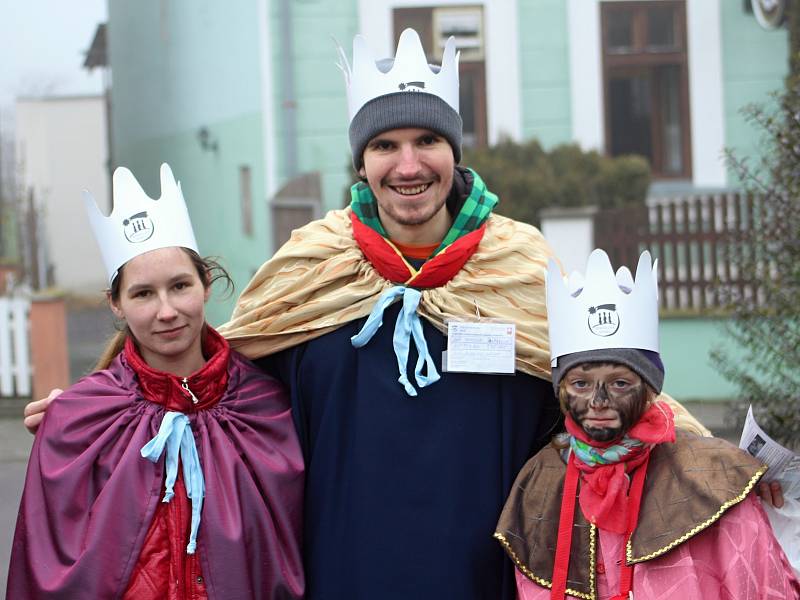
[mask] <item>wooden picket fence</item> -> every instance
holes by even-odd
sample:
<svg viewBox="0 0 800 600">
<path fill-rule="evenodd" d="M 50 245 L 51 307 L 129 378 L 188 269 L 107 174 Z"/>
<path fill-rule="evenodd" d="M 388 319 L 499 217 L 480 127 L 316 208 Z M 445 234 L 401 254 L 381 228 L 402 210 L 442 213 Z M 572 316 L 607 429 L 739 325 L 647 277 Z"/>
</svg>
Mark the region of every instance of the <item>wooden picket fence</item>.
<svg viewBox="0 0 800 600">
<path fill-rule="evenodd" d="M 634 271 L 640 252 L 647 249 L 659 262 L 658 269 L 661 309 L 700 312 L 728 306 L 733 298 L 758 298 L 758 282 L 746 279 L 738 273 L 737 263 L 743 252 L 749 252 L 743 234 L 759 223 L 761 206 L 753 197 L 735 193 L 723 193 L 651 200 L 648 206 L 598 211 L 594 220 L 595 245 L 607 251 L 614 265 L 626 265 Z"/>
<path fill-rule="evenodd" d="M 30 302 L 27 298 L 0 296 L 0 397 L 29 397 L 31 393 L 31 370 L 28 328 L 28 321 L 30 309 Z"/>
</svg>

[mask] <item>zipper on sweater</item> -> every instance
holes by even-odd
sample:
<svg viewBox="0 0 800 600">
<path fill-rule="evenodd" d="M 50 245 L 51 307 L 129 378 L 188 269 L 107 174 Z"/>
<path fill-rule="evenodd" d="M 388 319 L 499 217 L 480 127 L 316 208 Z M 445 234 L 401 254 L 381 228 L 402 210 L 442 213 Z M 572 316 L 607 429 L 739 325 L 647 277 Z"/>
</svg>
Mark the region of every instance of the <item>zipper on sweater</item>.
<svg viewBox="0 0 800 600">
<path fill-rule="evenodd" d="M 188 385 L 188 377 L 183 377 L 181 385 L 182 387 L 189 395 L 193 404 L 198 404 L 199 400 L 193 393 L 190 389 Z"/>
</svg>

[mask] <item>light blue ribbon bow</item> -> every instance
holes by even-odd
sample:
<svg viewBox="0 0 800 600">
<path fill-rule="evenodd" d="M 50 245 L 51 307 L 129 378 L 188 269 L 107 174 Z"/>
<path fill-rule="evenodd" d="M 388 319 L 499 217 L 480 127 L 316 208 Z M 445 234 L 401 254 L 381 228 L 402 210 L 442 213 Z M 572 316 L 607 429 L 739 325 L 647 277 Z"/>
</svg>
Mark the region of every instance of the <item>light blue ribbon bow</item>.
<svg viewBox="0 0 800 600">
<path fill-rule="evenodd" d="M 403 297 L 403 306 L 396 321 L 393 339 L 393 343 L 400 375 L 398 380 L 403 386 L 408 395 L 417 397 L 417 391 L 407 377 L 407 366 L 411 336 L 413 336 L 418 355 L 414 373 L 415 379 L 420 388 L 437 382 L 441 377 L 436 369 L 433 359 L 430 355 L 417 310 L 422 294 L 416 289 L 396 285 L 382 293 L 361 330 L 351 338 L 352 345 L 357 348 L 365 346 L 372 338 L 382 324 L 384 310 L 400 297 Z M 427 366 L 427 375 L 422 374 L 423 365 Z"/>
<path fill-rule="evenodd" d="M 190 535 L 186 553 L 194 555 L 205 489 L 204 477 L 189 419 L 184 413 L 169 411 L 164 416 L 157 435 L 140 450 L 142 456 L 154 463 L 158 462 L 166 445 L 166 473 L 164 502 L 170 502 L 174 495 L 173 488 L 177 477 L 178 459 L 182 461 L 184 481 L 188 496 L 191 500 L 192 513 Z"/>
</svg>

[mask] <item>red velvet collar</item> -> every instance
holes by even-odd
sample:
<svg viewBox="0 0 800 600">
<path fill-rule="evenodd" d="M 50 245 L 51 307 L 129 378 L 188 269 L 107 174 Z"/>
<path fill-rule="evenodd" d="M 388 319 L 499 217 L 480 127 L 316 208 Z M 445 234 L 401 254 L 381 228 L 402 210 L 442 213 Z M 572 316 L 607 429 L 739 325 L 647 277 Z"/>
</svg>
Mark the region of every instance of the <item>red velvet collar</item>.
<svg viewBox="0 0 800 600">
<path fill-rule="evenodd" d="M 146 399 L 165 406 L 169 410 L 187 413 L 209 408 L 218 402 L 227 386 L 228 374 L 227 370 L 230 353 L 229 343 L 210 326 L 206 325 L 203 334 L 203 354 L 207 361 L 204 366 L 185 379 L 175 375 L 154 369 L 145 363 L 139 353 L 131 336 L 126 339 L 124 350 L 124 358 L 138 376 L 139 384 Z M 189 394 L 182 386 L 184 380 L 198 401 L 196 405 Z"/>
<path fill-rule="evenodd" d="M 476 250 L 485 232 L 486 224 L 458 239 L 434 257 L 425 262 L 422 268 L 417 271 L 410 266 L 395 246 L 378 233 L 360 221 L 355 212 L 350 212 L 354 238 L 365 256 L 382 277 L 396 283 L 419 288 L 433 288 L 442 286 L 455 276 Z"/>
</svg>

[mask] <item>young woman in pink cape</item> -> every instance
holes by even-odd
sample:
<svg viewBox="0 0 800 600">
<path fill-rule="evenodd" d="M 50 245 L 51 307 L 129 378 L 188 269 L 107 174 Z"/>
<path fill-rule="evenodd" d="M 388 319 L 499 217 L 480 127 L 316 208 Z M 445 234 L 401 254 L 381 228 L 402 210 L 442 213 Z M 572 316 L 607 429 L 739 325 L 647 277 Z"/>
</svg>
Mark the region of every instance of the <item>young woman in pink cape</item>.
<svg viewBox="0 0 800 600">
<path fill-rule="evenodd" d="M 118 168 L 114 175 L 114 212 L 106 218 L 89 198 L 86 206 L 110 277 L 108 299 L 112 311 L 125 325 L 96 371 L 65 390 L 49 408 L 34 441 L 11 554 L 7 593 L 11 600 L 47 598 L 224 599 L 299 598 L 305 593 L 300 547 L 304 467 L 286 395 L 282 386 L 235 352 L 205 320 L 204 308 L 213 280 L 228 277 L 215 262 L 200 258 L 181 191 L 167 165 L 161 167 L 162 198 L 148 199 L 128 169 Z"/>
</svg>

